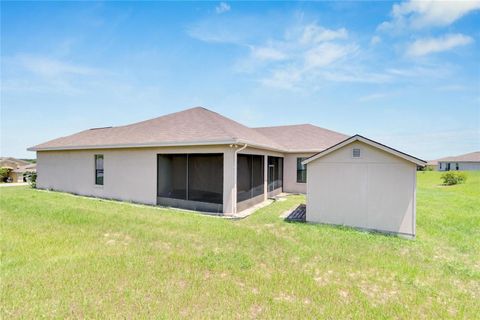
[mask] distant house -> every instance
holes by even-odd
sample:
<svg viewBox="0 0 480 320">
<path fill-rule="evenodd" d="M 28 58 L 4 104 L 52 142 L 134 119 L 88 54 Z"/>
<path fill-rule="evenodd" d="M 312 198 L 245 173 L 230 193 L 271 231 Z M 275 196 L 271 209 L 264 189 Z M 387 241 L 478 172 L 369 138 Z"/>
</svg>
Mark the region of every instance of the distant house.
<svg viewBox="0 0 480 320">
<path fill-rule="evenodd" d="M 0 157 L 0 167 L 14 169 L 20 166 L 22 166 L 30 164 L 30 162 L 24 160 L 18 159 L 11 157 Z"/>
<path fill-rule="evenodd" d="M 431 160 L 429 161 L 428 161 L 425 167 L 426 170 L 429 170 L 438 171 L 438 160 Z"/>
<path fill-rule="evenodd" d="M 36 172 L 36 164 L 34 163 L 30 163 L 30 164 L 22 166 L 17 167 L 17 168 L 12 170 L 10 173 L 11 182 L 27 182 L 27 178 L 26 173 L 29 172 Z"/>
<path fill-rule="evenodd" d="M 21 159 L 17 159 L 12 157 L 0 157 L 0 168 L 6 168 L 10 169 L 8 177 L 8 182 L 26 182 L 26 178 L 25 173 L 30 172 L 36 172 L 36 164 Z"/>
<path fill-rule="evenodd" d="M 463 155 L 447 157 L 435 160 L 429 161 L 426 166 L 432 166 L 433 170 L 444 171 L 459 171 L 480 170 L 480 151 L 469 153 Z"/>
</svg>

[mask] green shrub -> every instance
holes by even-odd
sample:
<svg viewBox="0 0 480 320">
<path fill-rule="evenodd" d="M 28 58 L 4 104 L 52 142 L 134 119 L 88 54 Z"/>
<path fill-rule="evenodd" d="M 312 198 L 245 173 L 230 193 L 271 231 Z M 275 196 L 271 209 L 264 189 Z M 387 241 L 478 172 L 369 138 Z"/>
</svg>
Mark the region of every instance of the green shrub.
<svg viewBox="0 0 480 320">
<path fill-rule="evenodd" d="M 457 176 L 459 183 L 464 183 L 467 179 L 467 174 L 464 172 L 457 172 Z"/>
<path fill-rule="evenodd" d="M 444 185 L 454 185 L 464 183 L 467 179 L 467 174 L 463 172 L 458 172 L 451 171 L 444 173 L 441 177 Z"/>
<path fill-rule="evenodd" d="M 3 167 L 1 168 L 0 169 L 0 182 L 6 182 L 12 169 Z"/>
<path fill-rule="evenodd" d="M 33 171 L 27 171 L 25 174 L 25 176 L 27 180 L 32 188 L 36 188 L 36 185 L 37 173 Z"/>
</svg>

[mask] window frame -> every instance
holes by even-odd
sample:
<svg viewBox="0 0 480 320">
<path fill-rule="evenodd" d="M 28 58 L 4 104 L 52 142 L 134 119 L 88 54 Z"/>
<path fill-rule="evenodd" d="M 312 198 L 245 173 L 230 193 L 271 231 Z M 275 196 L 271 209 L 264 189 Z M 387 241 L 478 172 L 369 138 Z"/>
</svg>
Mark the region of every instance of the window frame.
<svg viewBox="0 0 480 320">
<path fill-rule="evenodd" d="M 297 157 L 296 160 L 297 160 L 296 181 L 298 183 L 307 183 L 307 166 L 300 163 L 309 158 L 305 157 Z M 299 178 L 299 173 L 304 172 L 303 176 L 302 174 L 300 174 L 300 175 L 304 177 L 304 180 Z M 301 168 L 299 170 L 299 166 L 300 164 Z"/>
<path fill-rule="evenodd" d="M 104 155 L 102 154 L 95 154 L 94 157 L 94 182 L 96 186 L 103 186 L 104 184 Z M 102 160 L 102 168 L 100 169 L 96 166 L 98 165 L 97 160 L 100 159 Z M 101 172 L 101 176 L 100 178 L 100 174 Z M 101 178 L 101 182 L 100 180 Z"/>
</svg>

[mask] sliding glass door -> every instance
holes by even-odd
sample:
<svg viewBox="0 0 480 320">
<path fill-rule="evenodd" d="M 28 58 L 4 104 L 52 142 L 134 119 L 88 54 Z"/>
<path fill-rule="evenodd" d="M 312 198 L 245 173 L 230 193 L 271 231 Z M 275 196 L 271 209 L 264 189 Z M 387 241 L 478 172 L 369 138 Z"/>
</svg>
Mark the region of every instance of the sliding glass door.
<svg viewBox="0 0 480 320">
<path fill-rule="evenodd" d="M 283 187 L 283 158 L 279 157 L 273 157 L 269 156 L 268 159 L 268 192 L 271 192 L 278 189 Z"/>
</svg>

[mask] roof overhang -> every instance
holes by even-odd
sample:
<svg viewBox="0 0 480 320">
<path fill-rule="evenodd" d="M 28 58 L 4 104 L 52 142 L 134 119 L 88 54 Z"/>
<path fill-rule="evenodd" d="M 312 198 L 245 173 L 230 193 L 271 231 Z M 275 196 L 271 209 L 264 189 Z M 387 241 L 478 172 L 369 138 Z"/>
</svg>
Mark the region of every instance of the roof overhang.
<svg viewBox="0 0 480 320">
<path fill-rule="evenodd" d="M 239 139 L 232 139 L 230 140 L 219 140 L 197 141 L 173 142 L 140 143 L 138 144 L 121 144 L 99 145 L 86 145 L 51 147 L 47 147 L 35 146 L 27 148 L 28 151 L 60 151 L 104 149 L 112 149 L 135 148 L 171 147 L 205 146 L 238 144 L 243 145 L 247 144 L 250 147 L 266 150 L 284 153 L 288 150 L 255 143 L 252 143 L 247 140 Z"/>
<path fill-rule="evenodd" d="M 457 163 L 476 163 L 480 162 L 480 160 L 457 160 L 451 159 L 453 160 L 439 160 L 438 163 L 454 162 Z"/>
<path fill-rule="evenodd" d="M 75 150 L 104 149 L 136 148 L 166 147 L 179 146 L 189 146 L 212 145 L 222 145 L 236 143 L 236 140 L 212 140 L 210 141 L 196 141 L 174 142 L 157 142 L 153 143 L 125 144 L 86 145 L 51 147 L 47 147 L 35 146 L 26 149 L 29 151 L 52 151 Z"/>
<path fill-rule="evenodd" d="M 418 158 L 412 156 L 392 148 L 385 145 L 362 136 L 357 134 L 342 141 L 337 144 L 330 147 L 322 151 L 303 161 L 302 164 L 304 165 L 333 152 L 339 149 L 356 141 L 359 141 L 371 146 L 375 147 L 384 151 L 414 163 L 419 166 L 426 166 L 427 162 Z"/>
</svg>

